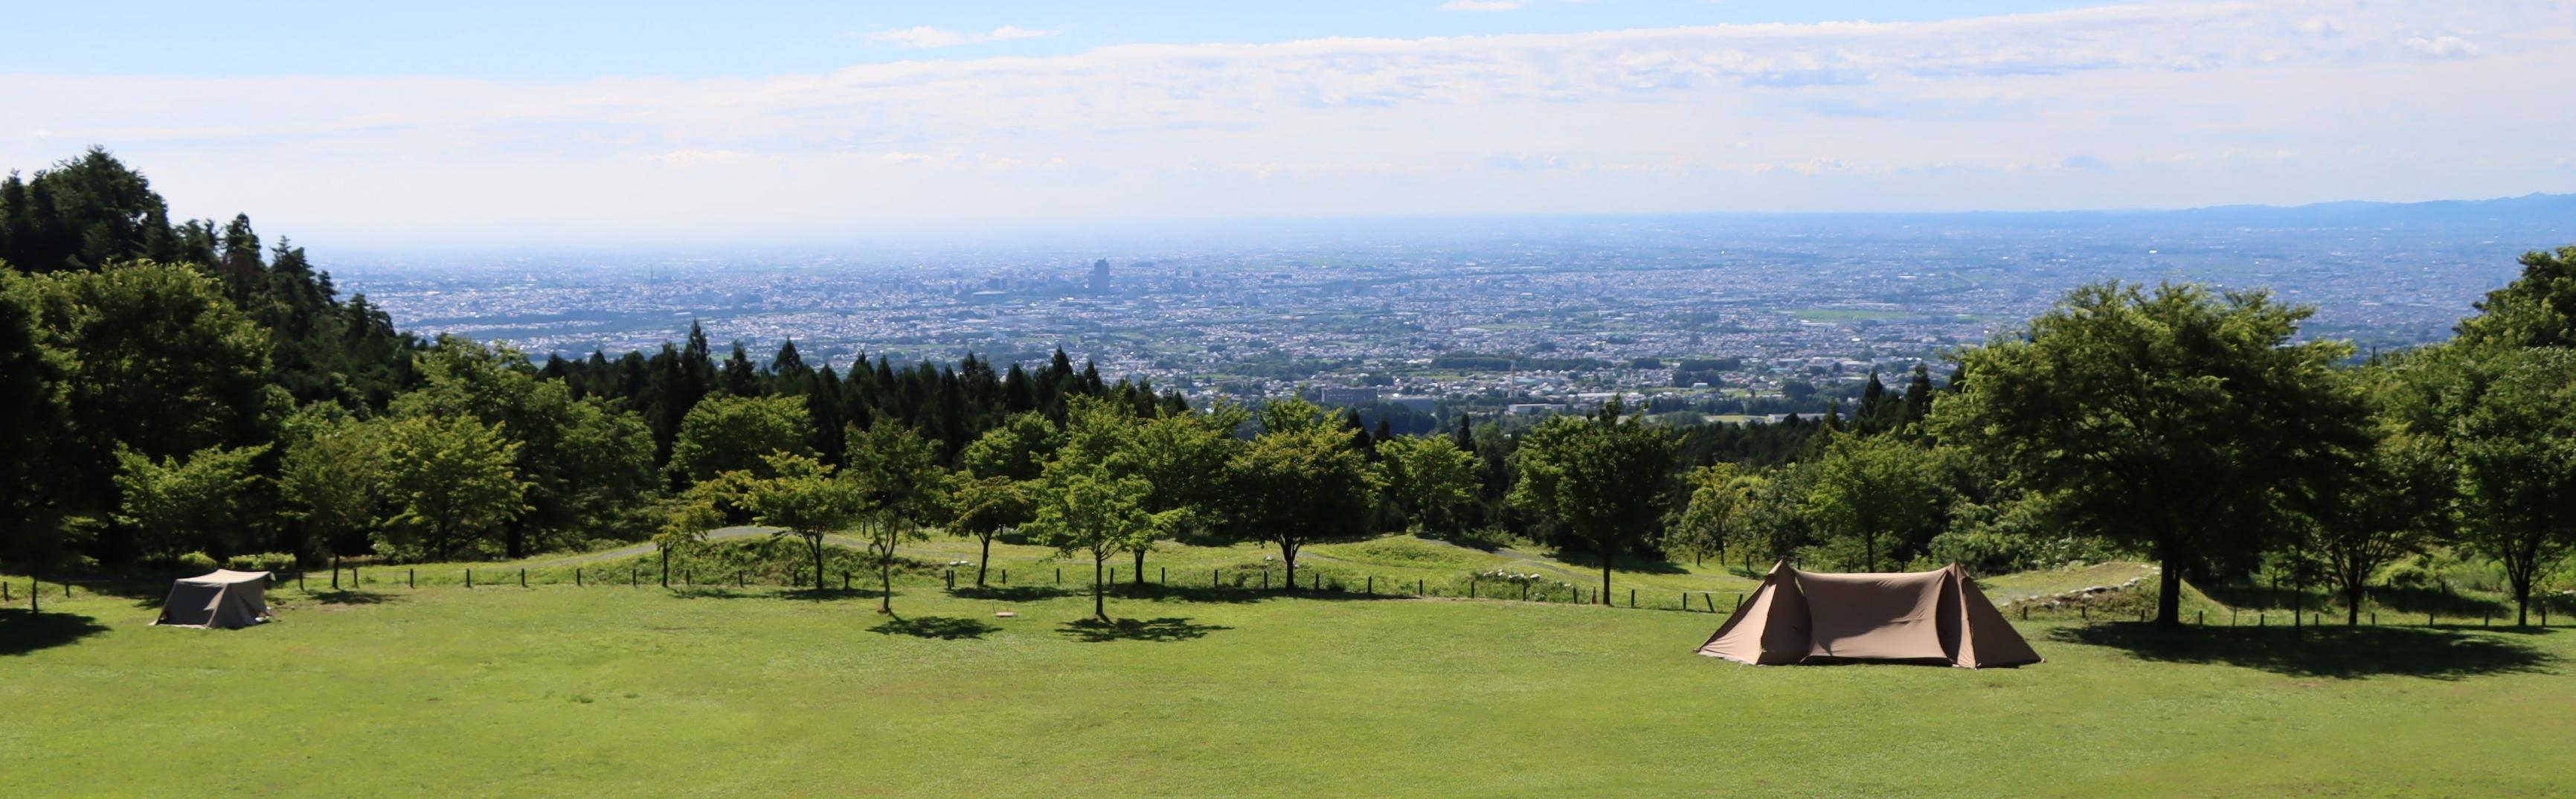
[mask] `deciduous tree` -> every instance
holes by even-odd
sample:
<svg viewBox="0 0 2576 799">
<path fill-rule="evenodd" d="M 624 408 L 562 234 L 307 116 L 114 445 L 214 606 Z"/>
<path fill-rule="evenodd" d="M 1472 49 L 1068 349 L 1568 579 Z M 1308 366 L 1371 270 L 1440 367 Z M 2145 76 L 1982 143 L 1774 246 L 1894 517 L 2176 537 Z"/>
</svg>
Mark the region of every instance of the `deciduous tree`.
<svg viewBox="0 0 2576 799">
<path fill-rule="evenodd" d="M 1477 462 L 1473 453 L 1458 448 L 1449 437 L 1440 436 L 1401 436 L 1379 443 L 1380 468 L 1399 509 L 1425 531 L 1456 531 L 1463 507 L 1474 501 Z"/>
<path fill-rule="evenodd" d="M 2282 498 L 2323 475 L 2342 454 L 2366 444 L 2367 407 L 2331 366 L 2351 353 L 2342 342 L 2293 340 L 2311 309 L 2281 305 L 2263 292 L 2214 293 L 2200 286 L 2168 284 L 2149 290 L 2133 285 L 2099 284 L 2078 288 L 2018 333 L 1961 353 L 1966 387 L 1936 403 L 1930 414 L 1939 435 L 1997 459 L 2020 487 L 2046 494 L 2063 521 L 2079 531 L 2146 550 L 2162 565 L 2157 621 L 2178 626 L 2181 579 L 2187 570 L 2263 551 L 2294 525 L 2281 515 Z"/>
<path fill-rule="evenodd" d="M 485 541 L 527 510 L 524 498 L 528 485 L 521 479 L 513 462 L 516 448 L 495 429 L 471 418 L 408 417 L 385 422 L 385 487 L 388 509 L 395 513 L 378 528 L 377 551 L 404 559 L 446 560 Z"/>
<path fill-rule="evenodd" d="M 1302 547 L 1315 540 L 1365 533 L 1382 483 L 1352 444 L 1347 432 L 1328 422 L 1331 417 L 1313 403 L 1292 399 L 1269 403 L 1259 414 L 1264 431 L 1238 453 L 1228 467 L 1228 484 L 1237 504 L 1241 532 L 1279 546 L 1289 585 L 1294 587 L 1296 559 Z"/>
<path fill-rule="evenodd" d="M 1667 509 L 1675 449 L 1671 436 L 1663 428 L 1649 425 L 1638 415 L 1624 415 L 1624 407 L 1615 399 L 1589 417 L 1554 416 L 1524 436 L 1513 460 L 1517 479 L 1509 499 L 1516 506 L 1556 519 L 1595 549 L 1601 559 L 1602 581 L 1598 601 L 1608 604 L 1613 560 L 1652 533 Z"/>
<path fill-rule="evenodd" d="M 891 420 L 880 420 L 868 430 L 849 430 L 845 474 L 861 491 L 863 523 L 860 527 L 872 555 L 879 558 L 882 596 L 879 613 L 891 613 L 891 570 L 900 542 L 925 538 L 920 528 L 944 510 L 946 472 L 940 467 L 934 444 Z"/>
<path fill-rule="evenodd" d="M 1094 563 L 1094 618 L 1106 621 L 1103 568 L 1107 557 L 1144 545 L 1165 533 L 1181 513 L 1177 511 L 1151 512 L 1145 506 L 1153 488 L 1141 478 L 1114 476 L 1098 462 L 1058 461 L 1048 472 L 1035 513 L 1026 528 L 1056 549 L 1059 556 L 1087 553 Z"/>
</svg>

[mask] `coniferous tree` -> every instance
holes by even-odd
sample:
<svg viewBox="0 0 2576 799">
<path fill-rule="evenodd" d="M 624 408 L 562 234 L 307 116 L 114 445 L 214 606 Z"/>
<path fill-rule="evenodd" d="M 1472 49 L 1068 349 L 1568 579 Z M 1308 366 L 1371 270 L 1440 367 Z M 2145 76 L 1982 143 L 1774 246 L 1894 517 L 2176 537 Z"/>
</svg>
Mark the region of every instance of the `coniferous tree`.
<svg viewBox="0 0 2576 799">
<path fill-rule="evenodd" d="M 744 344 L 738 340 L 733 343 L 730 355 L 722 367 L 719 379 L 720 389 L 733 396 L 744 397 L 760 395 L 758 372 L 748 359 Z"/>
</svg>

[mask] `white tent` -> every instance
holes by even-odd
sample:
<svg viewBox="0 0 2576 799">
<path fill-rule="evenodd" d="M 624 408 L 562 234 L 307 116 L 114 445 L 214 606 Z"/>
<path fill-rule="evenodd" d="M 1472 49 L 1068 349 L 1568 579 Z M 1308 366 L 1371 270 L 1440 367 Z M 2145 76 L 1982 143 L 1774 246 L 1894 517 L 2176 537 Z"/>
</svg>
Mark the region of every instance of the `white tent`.
<svg viewBox="0 0 2576 799">
<path fill-rule="evenodd" d="M 264 599 L 264 589 L 270 577 L 270 572 L 245 572 L 219 569 L 204 575 L 176 580 L 155 625 L 225 629 L 236 628 L 259 623 L 270 615 Z"/>
</svg>

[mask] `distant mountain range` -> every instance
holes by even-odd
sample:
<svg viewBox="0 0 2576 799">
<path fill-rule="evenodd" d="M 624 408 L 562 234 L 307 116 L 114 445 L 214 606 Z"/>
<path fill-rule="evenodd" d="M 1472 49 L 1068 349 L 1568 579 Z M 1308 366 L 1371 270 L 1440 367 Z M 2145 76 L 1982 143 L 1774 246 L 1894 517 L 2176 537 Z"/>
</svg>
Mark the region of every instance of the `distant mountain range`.
<svg viewBox="0 0 2576 799">
<path fill-rule="evenodd" d="M 2186 209 L 2172 213 L 2214 218 L 2236 217 L 2275 223 L 2305 219 L 2332 224 L 2475 222 L 2527 222 L 2576 224 L 2576 194 L 2552 194 L 2534 193 L 2521 196 L 2478 200 L 2446 200 L 2406 203 L 2354 201 L 2328 202 L 2294 206 L 2233 205 Z"/>
</svg>

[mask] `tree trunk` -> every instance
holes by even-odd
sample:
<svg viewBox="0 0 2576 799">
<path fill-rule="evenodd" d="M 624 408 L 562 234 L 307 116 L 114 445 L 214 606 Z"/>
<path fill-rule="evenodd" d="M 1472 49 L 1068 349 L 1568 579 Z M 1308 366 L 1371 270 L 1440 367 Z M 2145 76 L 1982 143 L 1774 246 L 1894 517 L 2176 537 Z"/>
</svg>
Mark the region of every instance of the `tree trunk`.
<svg viewBox="0 0 2576 799">
<path fill-rule="evenodd" d="M 1294 577 L 1295 565 L 1295 549 L 1282 541 L 1282 556 L 1284 564 L 1286 580 L 1286 587 L 1293 590 L 1296 584 Z"/>
<path fill-rule="evenodd" d="M 1146 582 L 1142 579 L 1146 554 L 1143 549 L 1139 549 L 1134 552 L 1134 567 L 1135 573 L 1131 584 L 1141 586 Z"/>
<path fill-rule="evenodd" d="M 881 604 L 878 612 L 882 614 L 891 615 L 891 562 L 894 549 L 891 538 L 884 548 L 881 559 Z"/>
<path fill-rule="evenodd" d="M 2357 626 L 2360 615 L 2360 606 L 2364 598 L 2364 588 L 2358 580 L 2346 590 L 2347 605 L 2347 626 Z"/>
<path fill-rule="evenodd" d="M 1103 564 L 1107 556 L 1095 556 L 1095 576 L 1094 583 L 1095 619 L 1105 622 L 1109 620 L 1105 612 L 1105 601 L 1103 597 L 1104 580 L 1103 571 Z"/>
<path fill-rule="evenodd" d="M 990 533 L 982 535 L 982 552 L 979 558 L 976 576 L 976 587 L 983 588 L 986 584 L 986 572 L 989 565 L 990 545 L 994 536 Z"/>
<path fill-rule="evenodd" d="M 817 534 L 810 539 L 809 544 L 813 557 L 813 562 L 816 570 L 814 587 L 817 592 L 825 591 L 825 581 L 823 557 L 823 540 L 821 534 Z"/>
<path fill-rule="evenodd" d="M 2159 593 L 2155 623 L 2160 627 L 2171 628 L 2179 627 L 2179 601 L 2181 593 L 2181 557 L 2170 552 L 2170 548 L 2162 548 L 2169 550 L 2160 557 Z"/>
<path fill-rule="evenodd" d="M 1605 606 L 1610 605 L 1611 561 L 1605 552 L 1602 567 L 1602 586 L 1596 597 L 1599 603 Z"/>
<path fill-rule="evenodd" d="M 662 588 L 671 588 L 671 546 L 667 544 L 660 544 L 652 547 L 662 551 Z"/>
</svg>

